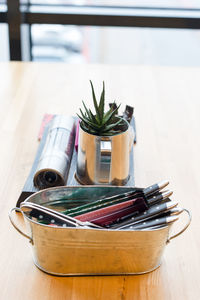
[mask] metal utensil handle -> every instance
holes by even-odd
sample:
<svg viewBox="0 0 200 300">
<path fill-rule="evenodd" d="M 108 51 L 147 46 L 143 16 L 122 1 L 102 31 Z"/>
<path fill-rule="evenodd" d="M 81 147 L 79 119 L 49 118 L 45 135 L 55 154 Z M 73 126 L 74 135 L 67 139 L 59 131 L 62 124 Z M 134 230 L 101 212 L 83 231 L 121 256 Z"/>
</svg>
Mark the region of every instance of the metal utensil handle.
<svg viewBox="0 0 200 300">
<path fill-rule="evenodd" d="M 11 223 L 16 230 L 22 235 L 27 238 L 28 238 L 30 243 L 33 244 L 33 239 L 29 236 L 20 230 L 14 222 L 12 218 L 12 213 L 13 211 L 17 211 L 21 213 L 22 213 L 21 209 L 16 207 L 15 207 L 11 209 L 9 213 L 9 218 Z"/>
<path fill-rule="evenodd" d="M 93 224 L 89 222 L 83 222 L 76 219 L 72 217 L 61 213 L 55 210 L 53 210 L 47 207 L 44 207 L 35 203 L 27 202 L 22 202 L 20 206 L 21 206 L 21 210 L 23 211 L 23 207 L 25 207 L 31 209 L 35 209 L 39 212 L 47 214 L 52 217 L 54 218 L 58 218 L 61 221 L 74 226 L 72 227 L 87 226 L 88 226 L 96 228 L 102 228 L 102 227 L 95 224 Z"/>
<path fill-rule="evenodd" d="M 190 210 L 184 209 L 182 210 L 185 211 L 187 213 L 188 217 L 188 221 L 182 230 L 181 230 L 177 233 L 168 238 L 167 243 L 168 243 L 173 239 L 180 235 L 187 229 L 190 224 L 192 219 L 191 214 L 189 211 Z"/>
</svg>

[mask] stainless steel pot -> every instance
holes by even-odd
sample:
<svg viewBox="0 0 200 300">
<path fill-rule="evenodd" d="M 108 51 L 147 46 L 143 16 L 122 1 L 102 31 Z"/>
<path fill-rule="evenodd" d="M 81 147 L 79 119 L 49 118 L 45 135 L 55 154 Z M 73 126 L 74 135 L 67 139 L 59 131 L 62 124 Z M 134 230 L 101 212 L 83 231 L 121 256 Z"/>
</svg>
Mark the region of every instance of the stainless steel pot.
<svg viewBox="0 0 200 300">
<path fill-rule="evenodd" d="M 133 136 L 133 129 L 126 120 L 123 120 L 123 131 L 119 133 L 112 136 L 98 136 L 90 134 L 83 130 L 80 122 L 78 151 L 77 166 L 76 177 L 78 181 L 82 184 L 101 184 L 124 185 L 128 182 L 129 178 L 130 152 L 134 137 Z"/>
<path fill-rule="evenodd" d="M 170 240 L 179 235 L 187 228 L 190 222 L 190 214 L 189 220 L 182 230 L 173 236 L 169 236 L 170 225 L 158 229 L 141 231 L 127 230 L 118 231 L 114 230 L 102 229 L 71 228 L 55 227 L 44 225 L 32 220 L 24 213 L 18 208 L 13 208 L 10 213 L 10 220 L 14 227 L 24 236 L 30 240 L 35 265 L 40 269 L 48 273 L 61 276 L 76 275 L 85 275 L 138 274 L 150 272 L 155 269 L 160 265 L 162 256 L 166 245 Z M 47 189 L 34 194 L 27 198 L 25 202 L 31 202 L 46 206 L 51 207 L 59 211 L 71 206 L 80 203 L 85 203 L 86 199 L 95 200 L 105 195 L 113 195 L 121 192 L 130 191 L 130 187 L 113 187 L 104 186 L 98 187 L 94 186 L 84 187 L 79 186 L 77 187 L 62 187 Z M 22 212 L 28 231 L 25 235 L 14 222 L 12 216 L 14 210 Z"/>
</svg>

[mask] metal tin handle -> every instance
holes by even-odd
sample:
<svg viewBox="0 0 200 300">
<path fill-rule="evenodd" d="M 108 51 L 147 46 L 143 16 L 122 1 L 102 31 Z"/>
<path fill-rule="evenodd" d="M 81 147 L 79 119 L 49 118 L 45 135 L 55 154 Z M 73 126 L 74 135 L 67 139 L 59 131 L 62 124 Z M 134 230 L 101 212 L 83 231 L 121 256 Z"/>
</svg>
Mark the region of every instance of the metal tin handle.
<svg viewBox="0 0 200 300">
<path fill-rule="evenodd" d="M 187 229 L 191 222 L 192 218 L 190 212 L 186 209 L 184 209 L 182 210 L 186 212 L 188 217 L 188 221 L 185 226 L 184 226 L 182 230 L 181 230 L 177 233 L 168 238 L 167 243 L 168 243 L 173 239 L 180 235 Z"/>
<path fill-rule="evenodd" d="M 12 208 L 9 213 L 9 217 L 10 221 L 13 226 L 20 234 L 29 239 L 29 241 L 33 246 L 33 239 L 29 236 L 20 230 L 14 222 L 12 218 L 12 213 L 13 211 L 17 211 L 23 214 L 20 208 L 14 207 L 16 208 Z"/>
</svg>

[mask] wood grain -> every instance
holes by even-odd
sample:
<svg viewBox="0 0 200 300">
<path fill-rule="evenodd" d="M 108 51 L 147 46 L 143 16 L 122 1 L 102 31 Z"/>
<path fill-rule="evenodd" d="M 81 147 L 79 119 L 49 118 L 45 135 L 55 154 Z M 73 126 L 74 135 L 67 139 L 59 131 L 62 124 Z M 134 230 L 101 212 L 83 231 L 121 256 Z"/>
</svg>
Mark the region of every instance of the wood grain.
<svg viewBox="0 0 200 300">
<path fill-rule="evenodd" d="M 200 209 L 200 182 L 199 178 L 200 160 L 199 156 L 200 142 L 200 93 L 199 84 L 200 68 L 153 67 L 149 66 L 83 65 L 24 63 L 0 63 L 0 136 L 1 140 L 0 157 L 1 172 L 0 177 L 0 229 L 0 255 L 1 259 L 0 270 L 0 299 L 33 300 L 76 300 L 117 299 L 192 300 L 199 299 L 200 233 L 199 213 Z M 96 88 L 100 94 L 103 79 L 106 84 L 106 98 L 108 102 L 115 100 L 120 103 L 134 105 L 137 130 L 137 144 L 134 151 L 135 155 L 135 177 L 136 185 L 144 187 L 163 179 L 170 179 L 170 187 L 174 192 L 173 199 L 179 201 L 180 205 L 192 211 L 193 219 L 190 228 L 181 236 L 174 240 L 166 247 L 161 267 L 155 271 L 148 274 L 136 276 L 65 277 L 55 277 L 42 272 L 34 266 L 28 241 L 17 233 L 12 227 L 8 219 L 8 212 L 14 206 L 32 165 L 38 144 L 37 136 L 41 121 L 44 113 L 65 114 L 75 114 L 83 99 L 90 105 L 92 102 L 89 84 L 91 78 Z M 178 230 L 178 225 L 173 230 Z M 181 222 L 185 221 L 183 217 Z"/>
</svg>

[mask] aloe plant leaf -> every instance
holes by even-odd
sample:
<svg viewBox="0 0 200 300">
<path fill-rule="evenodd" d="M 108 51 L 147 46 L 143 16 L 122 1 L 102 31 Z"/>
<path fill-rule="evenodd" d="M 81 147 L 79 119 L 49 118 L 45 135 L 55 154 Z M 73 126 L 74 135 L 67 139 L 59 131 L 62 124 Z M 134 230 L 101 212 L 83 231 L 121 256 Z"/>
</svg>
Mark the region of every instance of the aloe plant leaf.
<svg viewBox="0 0 200 300">
<path fill-rule="evenodd" d="M 113 115 L 117 113 L 118 109 L 119 108 L 121 104 L 117 107 L 115 108 L 114 109 L 115 105 L 114 103 L 113 103 L 109 110 L 105 113 L 104 118 L 107 118 L 108 115 L 112 113 L 113 113 Z"/>
<path fill-rule="evenodd" d="M 89 128 L 85 125 L 84 121 L 81 126 L 82 126 L 83 130 L 85 130 L 87 133 L 89 130 Z"/>
<path fill-rule="evenodd" d="M 91 127 L 89 128 L 95 128 L 93 129 L 99 130 L 100 128 L 98 124 L 93 123 L 89 121 L 87 121 L 86 124 L 87 124 Z"/>
<path fill-rule="evenodd" d="M 113 111 L 111 108 L 104 114 L 103 123 L 106 123 L 107 121 L 107 120 Z"/>
<path fill-rule="evenodd" d="M 90 109 L 87 109 L 86 105 L 85 105 L 84 101 L 82 101 L 84 108 L 88 117 L 87 116 L 88 120 L 90 120 L 95 123 L 96 122 L 96 118 L 95 117 L 92 113 Z"/>
<path fill-rule="evenodd" d="M 99 130 L 100 126 L 99 125 L 92 122 L 86 118 L 83 117 L 77 114 L 78 116 L 84 123 L 90 127 L 93 127 L 90 129 L 95 128 L 97 130 Z"/>
<path fill-rule="evenodd" d="M 118 108 L 115 101 L 114 101 L 111 106 L 111 108 L 114 112 L 115 109 L 115 114 L 118 114 L 118 109 L 120 106 L 119 104 Z M 117 108 L 117 109 L 116 110 L 116 108 Z"/>
<path fill-rule="evenodd" d="M 89 119 L 90 118 L 90 114 L 89 111 L 86 106 L 84 102 L 85 101 L 82 101 L 83 105 L 87 115 L 88 115 Z"/>
<path fill-rule="evenodd" d="M 97 124 L 94 122 L 94 123 L 83 113 L 81 109 L 80 108 L 81 116 L 82 119 L 81 120 L 87 124 L 89 124 L 89 126 L 94 126 L 92 127 L 97 126 L 99 125 Z"/>
<path fill-rule="evenodd" d="M 93 114 L 89 108 L 90 119 L 95 123 L 96 121 L 96 119 L 94 115 Z"/>
<path fill-rule="evenodd" d="M 96 113 L 97 122 L 100 123 L 101 117 L 99 109 L 96 98 L 93 85 L 91 80 L 90 79 L 91 89 L 92 89 L 93 101 Z"/>
<path fill-rule="evenodd" d="M 103 88 L 100 99 L 99 106 L 100 113 L 101 117 L 101 122 L 103 121 L 104 113 L 105 96 L 105 85 L 103 80 Z"/>
<path fill-rule="evenodd" d="M 85 125 L 84 124 L 83 122 L 81 126 L 84 131 L 90 133 L 88 134 L 93 134 L 97 135 L 99 133 L 97 131 L 93 130 Z"/>
<path fill-rule="evenodd" d="M 83 118 L 87 118 L 86 113 L 85 115 L 81 109 L 79 109 L 81 114 Z"/>
<path fill-rule="evenodd" d="M 113 111 L 117 106 L 115 100 L 114 102 L 110 104 L 110 107 Z"/>
<path fill-rule="evenodd" d="M 106 131 L 108 131 L 112 129 L 121 123 L 122 120 L 121 119 L 116 122 L 116 123 L 108 125 L 107 127 L 106 125 Z"/>
<path fill-rule="evenodd" d="M 87 119 L 84 118 L 86 117 L 80 116 L 77 112 L 77 115 L 81 121 L 82 121 L 87 124 Z"/>
<path fill-rule="evenodd" d="M 82 122 L 81 126 L 83 130 L 89 133 L 91 133 L 91 129 L 89 128 L 87 127 L 89 126 L 84 125 L 86 124 Z"/>
<path fill-rule="evenodd" d="M 94 116 L 94 121 L 89 117 L 85 116 L 87 115 L 83 113 L 81 109 L 80 110 L 81 114 L 83 119 L 84 119 L 84 122 L 87 122 L 85 123 L 90 122 L 94 125 L 99 125 L 97 124 L 96 124 L 96 120 Z"/>
<path fill-rule="evenodd" d="M 103 121 L 103 125 L 107 123 L 115 116 L 116 112 L 119 108 L 121 104 L 115 109 L 113 111 L 111 106 L 110 110 L 105 114 Z"/>
<path fill-rule="evenodd" d="M 86 126 L 84 122 L 82 122 L 81 125 L 82 129 L 90 134 L 93 134 L 98 135 L 98 131 L 94 129 L 93 129 L 90 127 Z"/>
<path fill-rule="evenodd" d="M 116 130 L 109 130 L 111 131 L 106 132 L 108 131 L 101 133 L 101 136 L 111 136 L 121 132 L 120 130 L 114 131 Z"/>
</svg>

